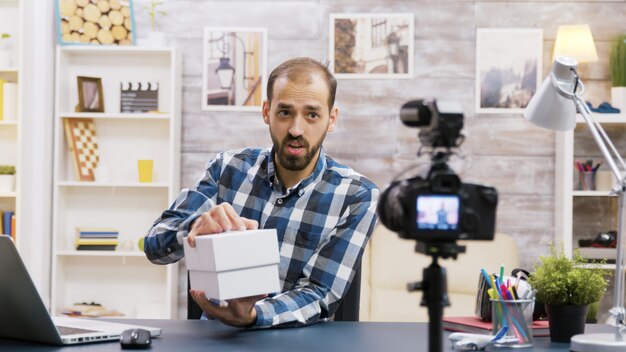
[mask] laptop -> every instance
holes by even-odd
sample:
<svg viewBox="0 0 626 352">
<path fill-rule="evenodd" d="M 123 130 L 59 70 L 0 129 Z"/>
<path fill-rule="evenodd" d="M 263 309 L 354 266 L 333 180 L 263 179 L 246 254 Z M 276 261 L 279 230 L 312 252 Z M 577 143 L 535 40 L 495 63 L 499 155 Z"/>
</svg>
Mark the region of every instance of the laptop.
<svg viewBox="0 0 626 352">
<path fill-rule="evenodd" d="M 39 295 L 19 255 L 11 238 L 5 235 L 0 235 L 0 338 L 16 339 L 57 345 L 76 344 L 116 340 L 119 341 L 121 332 L 127 329 L 136 328 L 142 328 L 149 331 L 152 337 L 161 336 L 161 329 L 152 327 L 113 323 L 98 320 L 67 317 L 51 317 Z"/>
</svg>

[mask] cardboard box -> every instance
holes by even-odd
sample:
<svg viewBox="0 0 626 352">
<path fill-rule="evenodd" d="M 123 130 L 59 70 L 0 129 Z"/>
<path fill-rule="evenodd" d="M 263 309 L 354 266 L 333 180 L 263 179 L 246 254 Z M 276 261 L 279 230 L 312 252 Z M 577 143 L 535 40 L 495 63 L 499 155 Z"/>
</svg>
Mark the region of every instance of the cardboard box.
<svg viewBox="0 0 626 352">
<path fill-rule="evenodd" d="M 191 248 L 185 238 L 184 247 L 187 268 L 190 274 L 191 289 L 204 290 L 207 297 L 223 300 L 277 292 L 281 290 L 279 277 L 278 264 L 280 260 L 277 235 L 275 229 L 239 231 L 196 237 L 196 248 Z"/>
</svg>

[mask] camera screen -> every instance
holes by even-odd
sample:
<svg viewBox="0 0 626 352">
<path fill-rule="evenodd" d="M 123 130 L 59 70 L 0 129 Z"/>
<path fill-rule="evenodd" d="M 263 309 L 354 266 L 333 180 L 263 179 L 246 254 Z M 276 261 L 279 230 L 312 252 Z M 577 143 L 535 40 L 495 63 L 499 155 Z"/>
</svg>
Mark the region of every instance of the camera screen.
<svg viewBox="0 0 626 352">
<path fill-rule="evenodd" d="M 456 195 L 443 195 L 429 194 L 427 195 L 418 195 L 416 202 L 417 220 L 417 226 L 418 230 L 456 231 L 458 229 L 460 198 Z"/>
</svg>

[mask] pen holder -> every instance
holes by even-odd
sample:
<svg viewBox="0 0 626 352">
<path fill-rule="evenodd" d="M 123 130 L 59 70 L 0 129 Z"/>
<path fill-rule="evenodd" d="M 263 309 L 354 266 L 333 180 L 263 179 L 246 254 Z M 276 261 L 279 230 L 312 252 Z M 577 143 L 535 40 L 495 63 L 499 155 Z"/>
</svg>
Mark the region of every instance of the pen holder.
<svg viewBox="0 0 626 352">
<path fill-rule="evenodd" d="M 579 189 L 588 191 L 597 189 L 596 188 L 595 177 L 596 175 L 594 171 L 586 171 L 580 172 L 579 170 Z"/>
<path fill-rule="evenodd" d="M 492 300 L 492 332 L 494 336 L 505 326 L 508 328 L 505 336 L 493 345 L 500 347 L 511 347 L 515 348 L 532 347 L 533 343 L 532 320 L 534 305 L 534 299 L 502 300 Z"/>
</svg>

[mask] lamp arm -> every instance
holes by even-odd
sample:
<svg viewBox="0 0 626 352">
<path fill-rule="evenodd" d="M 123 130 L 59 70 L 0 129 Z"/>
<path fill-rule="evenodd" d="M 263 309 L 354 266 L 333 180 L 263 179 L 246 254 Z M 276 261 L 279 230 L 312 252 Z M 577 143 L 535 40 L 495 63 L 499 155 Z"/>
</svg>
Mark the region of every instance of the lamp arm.
<svg viewBox="0 0 626 352">
<path fill-rule="evenodd" d="M 626 328 L 624 324 L 626 313 L 624 305 L 624 236 L 626 233 L 626 224 L 625 220 L 626 212 L 626 199 L 624 194 L 626 190 L 626 183 L 623 175 L 614 161 L 614 157 L 619 160 L 623 165 L 623 160 L 617 152 L 613 144 L 599 124 L 593 118 L 587 106 L 578 95 L 574 95 L 573 99 L 579 111 L 583 117 L 596 143 L 615 176 L 619 181 L 619 187 L 613 190 L 617 194 L 619 203 L 618 222 L 617 249 L 613 305 L 609 313 L 615 318 L 616 327 L 620 330 Z M 614 156 L 609 151 L 607 144 L 612 151 Z"/>
</svg>

